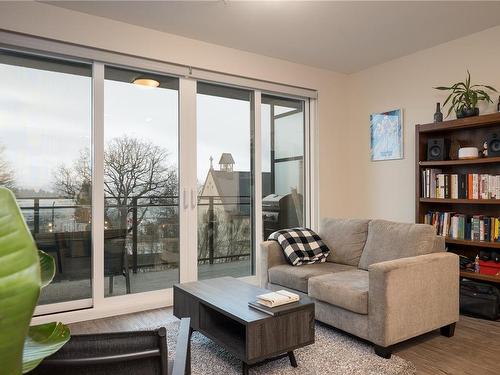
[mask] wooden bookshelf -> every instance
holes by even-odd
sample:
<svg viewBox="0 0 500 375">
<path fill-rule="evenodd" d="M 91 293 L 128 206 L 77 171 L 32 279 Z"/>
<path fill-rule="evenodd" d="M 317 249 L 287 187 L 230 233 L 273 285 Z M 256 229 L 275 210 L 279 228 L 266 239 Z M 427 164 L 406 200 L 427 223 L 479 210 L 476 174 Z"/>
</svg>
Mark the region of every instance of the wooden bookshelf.
<svg viewBox="0 0 500 375">
<path fill-rule="evenodd" d="M 443 166 L 460 165 L 465 165 L 488 164 L 500 163 L 500 157 L 490 157 L 488 158 L 483 158 L 463 160 L 456 160 L 434 161 L 419 161 L 419 165 L 423 167 L 434 168 L 438 168 Z"/>
<path fill-rule="evenodd" d="M 451 204 L 471 204 L 484 205 L 482 204 L 491 205 L 500 205 L 500 199 L 449 199 L 427 198 L 420 198 L 420 202 L 422 203 Z"/>
<path fill-rule="evenodd" d="M 474 247 L 487 248 L 496 248 L 494 249 L 500 248 L 500 242 L 488 241 L 476 241 L 468 240 L 454 239 L 446 236 L 445 241 L 449 244 L 462 245 Z"/>
<path fill-rule="evenodd" d="M 482 274 L 469 271 L 460 271 L 460 277 L 467 278 L 473 280 L 478 280 L 491 282 L 496 283 L 500 283 L 500 276 Z"/>
<path fill-rule="evenodd" d="M 438 138 L 443 137 L 449 139 L 451 143 L 456 140 L 464 147 L 477 147 L 481 150 L 484 142 L 492 132 L 500 133 L 500 112 L 486 115 L 441 122 L 416 125 L 415 132 L 416 172 L 415 176 L 416 204 L 416 215 L 415 219 L 417 223 L 423 223 L 425 214 L 431 211 L 441 211 L 461 213 L 468 215 L 480 215 L 500 217 L 500 199 L 445 199 L 423 198 L 421 190 L 421 171 L 427 168 L 440 168 L 444 173 L 455 174 L 463 174 L 472 173 L 500 175 L 500 157 L 492 157 L 469 160 L 459 160 L 427 161 L 427 142 L 429 138 Z M 447 250 L 473 258 L 482 250 L 491 250 L 500 249 L 500 242 L 462 240 L 446 238 Z M 500 277 L 461 271 L 461 277 L 495 283 L 500 283 Z"/>
</svg>

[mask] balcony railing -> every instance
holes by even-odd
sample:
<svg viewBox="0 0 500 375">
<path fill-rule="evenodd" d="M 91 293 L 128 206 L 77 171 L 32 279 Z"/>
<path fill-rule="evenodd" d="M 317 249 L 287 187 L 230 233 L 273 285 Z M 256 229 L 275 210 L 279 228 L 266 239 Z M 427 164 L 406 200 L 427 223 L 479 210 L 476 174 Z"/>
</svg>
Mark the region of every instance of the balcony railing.
<svg viewBox="0 0 500 375">
<path fill-rule="evenodd" d="M 105 231 L 124 230 L 131 255 L 131 268 L 135 274 L 139 268 L 155 267 L 155 245 L 161 246 L 160 241 L 167 242 L 173 253 L 179 253 L 178 242 L 178 218 L 179 196 L 154 196 L 129 199 L 130 204 L 122 205 L 116 204 L 116 198 L 105 197 L 105 209 L 107 216 L 105 222 Z M 235 261 L 249 258 L 251 254 L 251 245 L 250 216 L 251 200 L 249 196 L 211 196 L 209 197 L 198 197 L 199 216 L 198 235 L 199 239 L 198 260 L 200 264 L 210 264 Z M 91 212 L 91 205 L 75 204 L 75 199 L 60 197 L 22 197 L 18 200 L 30 228 L 36 239 L 42 233 L 53 233 L 61 236 L 78 233 L 86 233 L 90 238 Z M 120 211 L 126 213 L 126 228 L 122 228 L 117 218 Z M 165 209 L 170 211 L 159 213 L 157 209 Z M 88 240 L 86 246 L 90 247 L 90 240 Z M 90 256 L 89 248 L 86 255 Z"/>
</svg>

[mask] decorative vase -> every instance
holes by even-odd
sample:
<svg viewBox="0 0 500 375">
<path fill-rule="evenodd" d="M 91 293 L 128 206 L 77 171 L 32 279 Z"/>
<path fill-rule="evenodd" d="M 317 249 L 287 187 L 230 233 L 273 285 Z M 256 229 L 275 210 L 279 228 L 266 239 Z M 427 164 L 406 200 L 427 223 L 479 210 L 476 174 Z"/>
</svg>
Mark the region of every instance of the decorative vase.
<svg viewBox="0 0 500 375">
<path fill-rule="evenodd" d="M 436 103 L 436 111 L 434 115 L 434 121 L 435 123 L 442 122 L 443 120 L 443 115 L 440 108 L 440 102 Z"/>
</svg>

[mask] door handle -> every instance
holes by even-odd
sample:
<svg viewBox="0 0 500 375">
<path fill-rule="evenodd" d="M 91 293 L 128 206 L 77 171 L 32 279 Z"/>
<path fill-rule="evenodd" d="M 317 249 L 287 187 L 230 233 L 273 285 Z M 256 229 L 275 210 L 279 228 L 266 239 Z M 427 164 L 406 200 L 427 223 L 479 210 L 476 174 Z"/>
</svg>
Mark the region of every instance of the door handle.
<svg viewBox="0 0 500 375">
<path fill-rule="evenodd" d="M 183 189 L 183 205 L 184 209 L 188 209 L 189 208 L 189 204 L 187 198 L 187 189 Z"/>
<path fill-rule="evenodd" d="M 195 198 L 195 190 L 193 189 L 191 189 L 191 208 L 194 209 L 195 209 L 196 205 Z"/>
</svg>

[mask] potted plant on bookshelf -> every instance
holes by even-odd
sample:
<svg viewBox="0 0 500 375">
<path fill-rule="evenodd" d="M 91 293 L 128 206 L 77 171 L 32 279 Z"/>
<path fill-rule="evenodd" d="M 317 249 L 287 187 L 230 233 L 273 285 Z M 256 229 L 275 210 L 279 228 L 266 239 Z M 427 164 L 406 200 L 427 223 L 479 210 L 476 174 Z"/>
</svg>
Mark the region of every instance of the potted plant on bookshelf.
<svg viewBox="0 0 500 375">
<path fill-rule="evenodd" d="M 50 283 L 55 273 L 55 264 L 53 258 L 38 249 L 25 222 L 12 192 L 6 188 L 0 187 L 0 354 L 1 374 L 17 375 L 31 371 L 46 357 L 56 352 L 70 339 L 69 329 L 64 324 L 56 322 L 30 326 L 30 322 L 42 288 Z"/>
<path fill-rule="evenodd" d="M 467 69 L 467 76 L 465 82 L 458 82 L 449 87 L 443 86 L 434 87 L 438 90 L 451 91 L 451 92 L 445 101 L 443 107 L 450 103 L 450 106 L 447 114 L 447 118 L 454 109 L 457 117 L 458 118 L 470 117 L 479 115 L 479 109 L 477 106 L 479 102 L 484 101 L 492 103 L 492 101 L 489 95 L 486 91 L 490 91 L 497 92 L 497 90 L 491 86 L 487 85 L 471 85 L 471 80 L 470 73 Z"/>
</svg>

